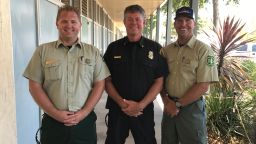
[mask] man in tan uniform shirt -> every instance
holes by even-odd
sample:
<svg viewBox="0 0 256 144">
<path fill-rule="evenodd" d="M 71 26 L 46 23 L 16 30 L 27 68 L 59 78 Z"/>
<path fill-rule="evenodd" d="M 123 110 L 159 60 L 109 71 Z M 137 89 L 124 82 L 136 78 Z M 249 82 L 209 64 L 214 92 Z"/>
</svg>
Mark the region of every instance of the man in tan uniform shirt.
<svg viewBox="0 0 256 144">
<path fill-rule="evenodd" d="M 96 104 L 102 96 L 105 84 L 105 78 L 110 75 L 109 71 L 102 59 L 99 50 L 89 45 L 80 42 L 78 38 L 78 34 L 81 28 L 81 24 L 79 12 L 71 6 L 64 6 L 59 9 L 56 22 L 57 27 L 59 31 L 59 40 L 41 45 L 37 48 L 24 73 L 24 77 L 29 78 L 29 89 L 31 94 L 36 102 L 45 112 L 42 122 L 41 135 L 41 144 L 97 144 L 96 127 L 96 115 L 93 110 Z"/>
<path fill-rule="evenodd" d="M 162 144 L 207 144 L 206 118 L 205 107 L 205 102 L 203 96 L 208 90 L 210 83 L 218 81 L 218 76 L 215 57 L 213 51 L 209 46 L 198 40 L 193 35 L 193 31 L 195 24 L 193 17 L 193 10 L 188 7 L 182 7 L 176 11 L 174 26 L 178 35 L 177 41 L 161 49 L 161 54 L 166 58 L 169 69 L 169 74 L 166 79 L 165 87 L 161 94 L 164 105 L 164 111 L 162 123 Z"/>
</svg>

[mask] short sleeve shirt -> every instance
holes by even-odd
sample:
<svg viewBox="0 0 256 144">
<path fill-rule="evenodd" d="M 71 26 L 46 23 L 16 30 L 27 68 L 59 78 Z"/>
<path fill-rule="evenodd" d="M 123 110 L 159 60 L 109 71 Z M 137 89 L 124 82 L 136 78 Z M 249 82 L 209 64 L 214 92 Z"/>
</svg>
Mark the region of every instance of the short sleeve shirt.
<svg viewBox="0 0 256 144">
<path fill-rule="evenodd" d="M 167 76 L 165 86 L 169 95 L 177 97 L 182 97 L 186 91 L 196 83 L 205 82 L 214 82 L 218 81 L 218 76 L 215 56 L 212 50 L 209 46 L 198 40 L 193 36 L 186 45 L 180 47 L 176 42 L 169 45 L 161 49 L 161 54 L 166 58 L 168 65 L 169 71 L 169 75 Z"/>
<path fill-rule="evenodd" d="M 27 67 L 24 72 L 23 76 L 27 78 L 42 84 L 44 90 L 56 108 L 62 110 L 77 111 L 83 107 L 93 87 L 93 83 L 97 81 L 105 79 L 106 77 L 110 75 L 109 71 L 102 58 L 98 49 L 86 44 L 78 42 L 74 44 L 71 48 L 65 47 L 60 40 L 53 42 L 47 43 L 42 45 L 37 48 Z"/>
<path fill-rule="evenodd" d="M 127 37 L 118 40 L 114 42 L 109 45 L 105 54 L 104 59 L 109 69 L 111 74 L 112 82 L 119 94 L 124 98 L 130 100 L 139 101 L 144 98 L 144 97 L 150 88 L 154 81 L 156 79 L 163 76 L 165 71 L 164 66 L 166 66 L 167 71 L 167 65 L 168 64 L 164 65 L 165 61 L 159 52 L 160 52 L 161 45 L 153 41 L 143 37 L 137 42 L 129 42 Z M 116 104 L 109 97 L 107 103 L 107 108 L 114 107 L 112 106 Z"/>
</svg>

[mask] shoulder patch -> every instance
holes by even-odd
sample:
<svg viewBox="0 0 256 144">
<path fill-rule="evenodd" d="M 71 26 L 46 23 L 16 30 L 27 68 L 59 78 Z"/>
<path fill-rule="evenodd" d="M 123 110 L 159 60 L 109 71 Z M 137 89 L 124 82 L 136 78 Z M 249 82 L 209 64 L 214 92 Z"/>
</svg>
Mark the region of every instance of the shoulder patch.
<svg viewBox="0 0 256 144">
<path fill-rule="evenodd" d="M 215 64 L 214 60 L 214 56 L 207 56 L 207 65 L 210 66 L 214 66 L 214 62 Z"/>
</svg>

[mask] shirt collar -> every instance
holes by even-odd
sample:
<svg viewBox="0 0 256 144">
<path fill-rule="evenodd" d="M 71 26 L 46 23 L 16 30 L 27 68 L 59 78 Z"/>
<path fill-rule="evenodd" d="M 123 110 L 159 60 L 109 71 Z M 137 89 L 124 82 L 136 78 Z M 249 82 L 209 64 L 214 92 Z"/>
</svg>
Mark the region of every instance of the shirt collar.
<svg viewBox="0 0 256 144">
<path fill-rule="evenodd" d="M 193 48 L 195 44 L 196 40 L 196 37 L 194 36 L 193 35 L 185 46 L 190 47 L 188 48 Z M 178 41 L 177 41 L 173 44 L 178 47 L 179 47 Z"/>
<path fill-rule="evenodd" d="M 64 47 L 63 43 L 60 39 L 57 41 L 56 48 L 60 48 Z M 72 46 L 74 45 L 78 47 L 79 48 L 83 47 L 82 46 L 82 44 L 79 38 Z"/>
<path fill-rule="evenodd" d="M 138 42 L 141 48 L 145 47 L 144 46 L 144 43 L 145 39 L 142 35 L 140 39 Z M 127 35 L 126 37 L 124 37 L 123 45 L 126 46 L 129 42 Z"/>
</svg>

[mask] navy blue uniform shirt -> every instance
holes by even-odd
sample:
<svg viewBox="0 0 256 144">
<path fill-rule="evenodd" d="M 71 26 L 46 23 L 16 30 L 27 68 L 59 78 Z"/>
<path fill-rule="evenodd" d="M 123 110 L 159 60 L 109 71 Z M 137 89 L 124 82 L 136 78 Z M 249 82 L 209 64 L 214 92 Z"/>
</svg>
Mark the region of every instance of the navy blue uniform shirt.
<svg viewBox="0 0 256 144">
<path fill-rule="evenodd" d="M 106 52 L 104 56 L 104 59 L 109 69 L 111 74 L 112 82 L 118 92 L 124 99 L 138 101 L 142 100 L 153 83 L 155 79 L 165 75 L 168 68 L 166 63 L 162 56 L 159 53 L 161 45 L 153 41 L 143 37 L 137 42 L 129 42 L 127 37 L 123 38 L 111 43 L 108 47 Z M 119 107 L 109 96 L 108 98 L 106 108 L 111 109 L 119 109 Z"/>
</svg>

